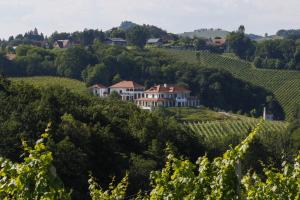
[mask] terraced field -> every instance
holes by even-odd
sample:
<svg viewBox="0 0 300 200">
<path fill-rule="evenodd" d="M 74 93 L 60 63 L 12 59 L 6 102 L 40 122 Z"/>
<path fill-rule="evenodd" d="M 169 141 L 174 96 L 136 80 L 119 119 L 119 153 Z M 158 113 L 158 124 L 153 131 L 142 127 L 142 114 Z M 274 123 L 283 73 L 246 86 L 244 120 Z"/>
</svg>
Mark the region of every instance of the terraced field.
<svg viewBox="0 0 300 200">
<path fill-rule="evenodd" d="M 219 121 L 197 122 L 184 122 L 184 126 L 191 129 L 192 131 L 201 136 L 204 140 L 208 141 L 212 141 L 217 140 L 230 135 L 235 136 L 246 136 L 250 131 L 256 127 L 260 120 L 252 118 L 247 118 L 240 120 L 227 120 Z M 276 121 L 266 121 L 261 129 L 260 133 L 270 133 L 280 131 L 284 131 L 287 129 L 288 123 Z"/>
<path fill-rule="evenodd" d="M 44 76 L 36 76 L 34 77 L 26 77 L 14 78 L 10 78 L 13 82 L 17 82 L 18 83 L 23 82 L 27 84 L 33 85 L 35 87 L 45 87 L 58 86 L 62 86 L 67 88 L 74 92 L 85 95 L 86 93 L 87 95 L 87 89 L 84 83 L 80 81 L 72 79 L 58 77 Z"/>
<path fill-rule="evenodd" d="M 272 92 L 281 104 L 285 112 L 287 119 L 291 119 L 295 106 L 300 103 L 300 72 L 298 71 L 275 70 L 259 69 L 255 68 L 251 63 L 247 62 L 237 59 L 209 53 L 205 52 L 201 52 L 198 60 L 194 51 L 189 51 L 160 49 L 157 51 L 161 51 L 165 53 L 183 61 L 194 63 L 200 63 L 205 66 L 215 68 L 224 69 L 229 71 L 236 77 L 262 87 Z"/>
</svg>

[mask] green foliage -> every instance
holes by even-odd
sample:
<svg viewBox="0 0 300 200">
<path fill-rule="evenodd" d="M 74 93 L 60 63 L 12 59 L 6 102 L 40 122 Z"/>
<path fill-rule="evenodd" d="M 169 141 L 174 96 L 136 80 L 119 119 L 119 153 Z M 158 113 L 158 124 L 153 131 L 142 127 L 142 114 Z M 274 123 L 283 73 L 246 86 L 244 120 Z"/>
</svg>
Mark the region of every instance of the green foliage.
<svg viewBox="0 0 300 200">
<path fill-rule="evenodd" d="M 299 199 L 300 195 L 300 152 L 297 156 L 293 164 L 283 163 L 283 167 L 282 171 L 277 171 L 273 169 L 264 168 L 266 179 L 262 180 L 256 173 L 249 172 L 243 176 L 241 170 L 241 164 L 252 143 L 257 135 L 262 123 L 260 123 L 248 136 L 247 138 L 234 148 L 225 152 L 223 156 L 215 158 L 212 162 L 205 156 L 199 158 L 195 164 L 188 160 L 176 158 L 172 153 L 168 157 L 165 166 L 162 170 L 151 173 L 152 185 L 153 188 L 149 195 L 139 196 L 135 199 L 151 199 L 155 200 L 162 199 L 250 199 Z M 101 194 L 104 192 L 100 190 Z M 122 183 L 123 186 L 127 185 Z"/>
<path fill-rule="evenodd" d="M 93 62 L 90 54 L 83 48 L 78 46 L 74 46 L 66 50 L 60 54 L 58 56 L 55 61 L 55 65 L 57 66 L 57 71 L 59 75 L 71 78 L 75 78 L 79 79 L 81 76 L 81 72 L 86 68 L 88 64 L 92 64 Z"/>
<path fill-rule="evenodd" d="M 251 56 L 253 56 L 254 50 L 255 52 L 255 47 L 253 43 L 244 33 L 245 29 L 244 26 L 240 26 L 239 31 L 235 32 L 231 32 L 227 37 L 226 40 L 228 44 L 229 50 L 233 52 L 239 57 L 243 59 L 250 60 Z"/>
<path fill-rule="evenodd" d="M 87 93 L 87 88 L 85 85 L 85 83 L 74 79 L 70 79 L 61 77 L 43 76 L 35 76 L 33 77 L 11 78 L 10 79 L 13 83 L 22 84 L 27 84 L 32 86 L 36 88 L 40 88 L 40 89 L 52 87 L 59 86 L 66 88 L 72 91 L 73 92 L 84 95 L 88 94 Z"/>
<path fill-rule="evenodd" d="M 295 159 L 294 164 L 289 164 L 285 162 L 282 165 L 282 170 L 278 171 L 268 168 L 264 169 L 266 177 L 264 181 L 255 173 L 249 173 L 242 178 L 242 183 L 244 187 L 243 196 L 247 197 L 247 199 L 272 199 L 276 200 L 287 199 L 300 199 L 300 152 Z"/>
<path fill-rule="evenodd" d="M 21 163 L 13 163 L 12 161 L 5 159 L 1 157 L 0 160 L 1 169 L 0 170 L 0 198 L 5 200 L 14 199 L 26 200 L 33 199 L 50 200 L 57 199 L 66 200 L 71 199 L 69 193 L 64 189 L 61 181 L 57 176 L 55 167 L 53 165 L 53 158 L 52 154 L 49 150 L 45 143 L 48 138 L 48 133 L 41 134 L 41 138 L 36 143 L 32 150 L 24 141 L 23 144 L 26 156 L 24 157 L 24 161 Z"/>
<path fill-rule="evenodd" d="M 130 28 L 127 33 L 126 36 L 127 40 L 132 44 L 138 47 L 143 48 L 145 45 L 149 34 L 146 28 L 142 26 L 135 26 L 131 28 Z"/>
<path fill-rule="evenodd" d="M 282 39 L 278 40 L 268 40 L 261 42 L 258 43 L 256 48 L 255 57 L 255 66 L 259 68 L 269 68 L 280 69 L 299 70 L 300 63 L 299 56 L 299 52 L 298 50 L 300 47 L 299 45 L 298 47 L 295 40 Z"/>
<path fill-rule="evenodd" d="M 89 181 L 89 185 L 90 195 L 92 199 L 93 200 L 121 200 L 125 199 L 126 191 L 128 184 L 128 175 L 126 175 L 115 187 L 114 185 L 114 181 L 111 183 L 110 184 L 108 190 L 103 191 L 103 190 L 97 183 L 93 177 L 90 177 Z"/>
</svg>

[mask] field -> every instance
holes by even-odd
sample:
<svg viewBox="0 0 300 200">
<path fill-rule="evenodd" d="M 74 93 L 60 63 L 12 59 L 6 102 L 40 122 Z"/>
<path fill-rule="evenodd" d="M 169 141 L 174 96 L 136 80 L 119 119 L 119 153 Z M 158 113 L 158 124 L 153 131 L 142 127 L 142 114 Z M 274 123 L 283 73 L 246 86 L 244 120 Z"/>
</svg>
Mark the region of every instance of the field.
<svg viewBox="0 0 300 200">
<path fill-rule="evenodd" d="M 233 120 L 214 121 L 202 122 L 185 122 L 184 125 L 189 128 L 198 135 L 206 141 L 217 141 L 225 137 L 232 136 L 241 137 L 245 137 L 251 130 L 255 128 L 260 121 L 260 119 L 250 118 L 243 118 L 245 119 Z M 284 131 L 287 129 L 288 123 L 276 121 L 265 121 L 260 133 L 266 133 L 264 134 L 271 133 L 275 132 Z"/>
<path fill-rule="evenodd" d="M 74 92 L 81 94 L 87 94 L 87 89 L 84 83 L 80 81 L 72 79 L 58 77 L 44 76 L 36 76 L 34 77 L 26 77 L 10 78 L 13 82 L 17 82 L 18 83 L 23 82 L 27 84 L 33 85 L 35 87 L 45 87 L 58 86 L 62 86 L 67 88 Z"/>
<path fill-rule="evenodd" d="M 274 94 L 276 98 L 281 104 L 283 108 L 286 115 L 286 119 L 291 119 L 294 110 L 296 105 L 300 103 L 300 72 L 296 71 L 276 70 L 258 69 L 254 67 L 251 63 L 227 56 L 225 56 L 203 52 L 200 53 L 200 59 L 197 60 L 196 56 L 194 51 L 170 50 L 161 49 L 159 50 L 170 55 L 177 59 L 188 62 L 195 63 L 200 63 L 207 67 L 223 69 L 230 71 L 235 77 L 262 87 L 270 91 Z"/>
</svg>

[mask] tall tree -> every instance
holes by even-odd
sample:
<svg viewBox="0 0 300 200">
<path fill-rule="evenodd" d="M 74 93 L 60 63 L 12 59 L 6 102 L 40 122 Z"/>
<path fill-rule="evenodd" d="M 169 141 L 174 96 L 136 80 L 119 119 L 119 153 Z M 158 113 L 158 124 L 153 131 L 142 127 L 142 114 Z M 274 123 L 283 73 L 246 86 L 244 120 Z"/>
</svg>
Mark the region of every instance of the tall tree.
<svg viewBox="0 0 300 200">
<path fill-rule="evenodd" d="M 251 39 L 247 37 L 244 33 L 245 33 L 245 28 L 242 24 L 236 32 L 231 32 L 227 37 L 227 39 L 226 39 L 229 46 L 229 50 L 236 54 L 238 56 L 243 59 L 250 59 L 254 54 L 255 50 L 255 46 L 251 40 Z"/>
<path fill-rule="evenodd" d="M 143 48 L 145 45 L 148 37 L 148 33 L 147 29 L 143 26 L 134 26 L 133 28 L 129 29 L 126 35 L 126 38 L 129 42 L 130 43 L 138 47 Z"/>
</svg>

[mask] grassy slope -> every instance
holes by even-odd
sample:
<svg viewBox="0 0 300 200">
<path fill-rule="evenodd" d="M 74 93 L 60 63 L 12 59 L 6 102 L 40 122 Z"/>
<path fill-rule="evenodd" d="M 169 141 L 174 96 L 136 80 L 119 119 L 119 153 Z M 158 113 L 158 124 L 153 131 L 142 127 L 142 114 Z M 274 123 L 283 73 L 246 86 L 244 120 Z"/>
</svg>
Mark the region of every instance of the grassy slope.
<svg viewBox="0 0 300 200">
<path fill-rule="evenodd" d="M 158 51 L 164 52 L 179 59 L 183 61 L 194 63 L 198 63 L 200 62 L 204 65 L 208 67 L 225 69 L 229 71 L 236 77 L 262 87 L 271 91 L 279 101 L 283 107 L 286 114 L 286 119 L 291 119 L 295 106 L 300 103 L 300 72 L 294 71 L 276 70 L 258 69 L 254 67 L 251 63 L 236 59 L 222 56 L 220 55 L 202 52 L 200 56 L 200 61 L 196 60 L 195 52 L 191 51 L 169 50 L 162 49 Z"/>
<path fill-rule="evenodd" d="M 24 82 L 24 83 L 32 85 L 36 87 L 41 87 L 58 86 L 62 86 L 67 88 L 74 92 L 85 95 L 86 93 L 87 95 L 87 89 L 84 83 L 80 81 L 72 79 L 58 77 L 44 76 L 37 76 L 33 77 L 27 77 L 9 78 L 14 82 Z"/>
<path fill-rule="evenodd" d="M 193 108 L 185 107 L 182 107 L 178 108 L 167 108 L 167 109 L 171 114 L 171 115 L 176 117 L 178 119 L 183 122 L 200 122 L 215 121 L 219 121 L 233 119 L 239 120 L 238 119 L 244 118 L 244 116 L 233 114 L 221 112 L 216 112 L 211 110 L 207 108 Z"/>
</svg>

